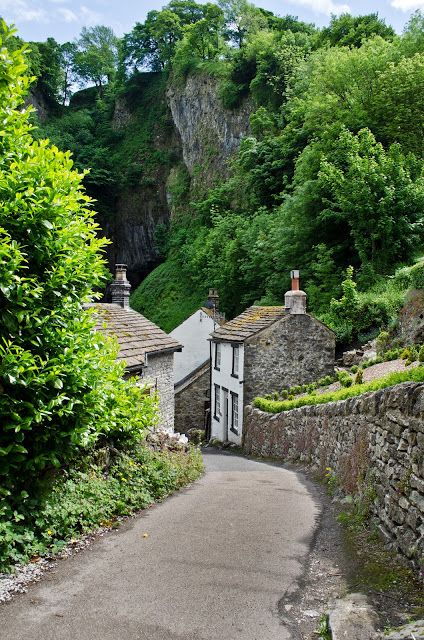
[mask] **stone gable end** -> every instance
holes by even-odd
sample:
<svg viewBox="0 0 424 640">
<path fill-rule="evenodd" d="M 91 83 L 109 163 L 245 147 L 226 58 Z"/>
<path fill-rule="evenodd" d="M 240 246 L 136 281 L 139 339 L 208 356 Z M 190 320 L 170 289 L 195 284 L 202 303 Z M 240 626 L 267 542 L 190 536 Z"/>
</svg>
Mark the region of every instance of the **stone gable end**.
<svg viewBox="0 0 424 640">
<path fill-rule="evenodd" d="M 249 338 L 245 342 L 244 390 L 246 403 L 250 402 L 254 397 L 266 394 L 290 386 L 314 382 L 321 377 L 334 372 L 335 345 L 335 337 L 332 331 L 323 324 L 308 314 L 302 315 L 288 315 Z"/>
</svg>

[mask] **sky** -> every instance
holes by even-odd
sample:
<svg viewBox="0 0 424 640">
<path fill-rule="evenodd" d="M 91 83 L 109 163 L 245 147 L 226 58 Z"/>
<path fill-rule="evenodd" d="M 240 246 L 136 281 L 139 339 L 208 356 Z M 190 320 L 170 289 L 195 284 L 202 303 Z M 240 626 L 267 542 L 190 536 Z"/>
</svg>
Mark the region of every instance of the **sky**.
<svg viewBox="0 0 424 640">
<path fill-rule="evenodd" d="M 25 40 L 42 41 L 51 36 L 61 43 L 76 39 L 83 26 L 89 27 L 98 24 L 111 26 L 118 37 L 130 31 L 135 23 L 143 21 L 148 11 L 161 8 L 168 0 L 75 0 L 0 0 L 0 15 L 9 23 L 15 24 L 19 36 Z M 418 9 L 424 10 L 424 0 L 376 0 L 372 2 L 361 0 L 254 0 L 254 4 L 270 10 L 279 15 L 293 15 L 307 22 L 312 22 L 319 26 L 327 25 L 331 15 L 347 12 L 357 15 L 376 12 L 400 33 L 412 12 Z"/>
</svg>

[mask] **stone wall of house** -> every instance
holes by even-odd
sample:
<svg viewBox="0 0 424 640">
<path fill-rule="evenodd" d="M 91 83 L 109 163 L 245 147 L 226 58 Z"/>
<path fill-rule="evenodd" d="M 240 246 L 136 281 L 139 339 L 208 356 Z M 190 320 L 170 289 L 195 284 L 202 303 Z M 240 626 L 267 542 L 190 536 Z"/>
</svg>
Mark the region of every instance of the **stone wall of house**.
<svg viewBox="0 0 424 640">
<path fill-rule="evenodd" d="M 330 467 L 340 487 L 348 494 L 354 494 L 358 488 L 358 479 L 366 478 L 365 482 L 375 493 L 372 509 L 373 514 L 386 538 L 411 561 L 418 567 L 424 558 L 424 384 L 405 383 L 393 387 L 335 403 L 305 407 L 277 414 L 265 413 L 250 406 L 246 408 L 244 427 L 244 448 L 249 453 L 277 458 L 286 461 L 298 461 L 307 462 L 324 473 Z"/>
<path fill-rule="evenodd" d="M 301 315 L 288 315 L 282 320 L 273 324 L 268 328 L 260 332 L 245 342 L 244 370 L 244 398 L 245 404 L 251 402 L 254 397 L 280 390 L 284 387 L 313 382 L 321 377 L 334 372 L 335 348 L 335 336 L 327 327 L 308 314 Z"/>
<path fill-rule="evenodd" d="M 191 429 L 203 429 L 204 423 L 205 401 L 206 401 L 210 383 L 210 362 L 192 377 L 188 383 L 175 390 L 175 431 L 182 433 L 186 433 Z"/>
<path fill-rule="evenodd" d="M 162 353 L 164 354 L 148 355 L 148 365 L 145 369 L 141 382 L 150 384 L 152 388 L 157 390 L 159 398 L 159 407 L 161 416 L 159 425 L 167 429 L 174 429 L 174 380 L 173 363 L 174 353 Z"/>
</svg>

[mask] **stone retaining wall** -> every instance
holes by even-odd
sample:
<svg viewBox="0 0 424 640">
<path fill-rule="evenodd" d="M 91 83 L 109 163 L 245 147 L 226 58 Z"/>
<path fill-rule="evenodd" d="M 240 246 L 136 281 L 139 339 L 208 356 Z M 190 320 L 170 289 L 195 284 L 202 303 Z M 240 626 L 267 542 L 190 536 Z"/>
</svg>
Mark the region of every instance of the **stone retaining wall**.
<svg viewBox="0 0 424 640">
<path fill-rule="evenodd" d="M 424 384 L 408 383 L 338 402 L 306 407 L 277 414 L 266 413 L 249 406 L 245 410 L 244 433 L 244 448 L 248 453 L 290 461 L 307 462 L 324 474 L 329 467 L 344 491 L 353 495 L 364 480 L 375 493 L 372 509 L 382 532 L 403 554 L 417 566 L 423 566 L 424 562 Z"/>
</svg>

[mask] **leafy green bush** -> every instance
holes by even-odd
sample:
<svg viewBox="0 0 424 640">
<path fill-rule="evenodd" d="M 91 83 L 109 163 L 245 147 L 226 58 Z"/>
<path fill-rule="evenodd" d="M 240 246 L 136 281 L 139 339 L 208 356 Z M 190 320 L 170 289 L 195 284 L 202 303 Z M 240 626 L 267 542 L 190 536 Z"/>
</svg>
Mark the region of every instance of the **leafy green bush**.
<svg viewBox="0 0 424 640">
<path fill-rule="evenodd" d="M 120 441 L 139 438 L 144 429 L 155 418 L 152 400 L 143 397 L 136 385 L 122 380 L 123 368 L 115 363 L 116 348 L 92 329 L 95 322 L 83 306 L 91 298 L 93 290 L 104 283 L 105 273 L 104 261 L 100 254 L 107 241 L 99 238 L 90 199 L 82 187 L 83 176 L 73 169 L 69 153 L 63 153 L 46 141 L 33 141 L 28 121 L 29 111 L 20 109 L 30 81 L 23 74 L 25 67 L 20 49 L 9 53 L 3 48 L 3 56 L 0 62 L 0 110 L 3 130 L 0 145 L 0 173 L 2 206 L 0 212 L 1 261 L 0 266 L 0 413 L 2 420 L 0 439 L 0 477 L 3 488 L 16 495 L 29 490 L 45 471 L 70 459 L 82 448 L 92 447 L 100 438 L 109 437 Z"/>
<path fill-rule="evenodd" d="M 44 555 L 57 552 L 70 540 L 101 526 L 110 526 L 117 516 L 129 514 L 150 504 L 196 479 L 204 470 L 199 449 L 190 447 L 189 451 L 169 451 L 155 452 L 140 443 L 129 452 L 117 454 L 109 469 L 94 463 L 92 457 L 83 458 L 74 469 L 62 472 L 43 494 L 36 499 L 25 494 L 22 498 L 21 511 L 9 512 L 0 521 L 0 571 L 10 571 L 12 564 L 25 562 L 35 555 Z"/>
<path fill-rule="evenodd" d="M 324 404 L 330 402 L 335 402 L 357 396 L 367 392 L 374 391 L 410 381 L 420 383 L 424 382 L 424 367 L 420 366 L 403 372 L 393 373 L 385 377 L 370 382 L 352 386 L 348 388 L 343 388 L 337 391 L 316 395 L 310 395 L 291 400 L 277 401 L 268 400 L 258 397 L 254 399 L 253 405 L 262 410 L 271 413 L 278 413 L 310 405 Z"/>
<path fill-rule="evenodd" d="M 345 371 L 339 371 L 337 374 L 338 380 L 343 387 L 349 387 L 351 386 L 353 382 L 353 378 Z"/>
</svg>

